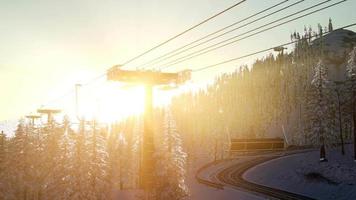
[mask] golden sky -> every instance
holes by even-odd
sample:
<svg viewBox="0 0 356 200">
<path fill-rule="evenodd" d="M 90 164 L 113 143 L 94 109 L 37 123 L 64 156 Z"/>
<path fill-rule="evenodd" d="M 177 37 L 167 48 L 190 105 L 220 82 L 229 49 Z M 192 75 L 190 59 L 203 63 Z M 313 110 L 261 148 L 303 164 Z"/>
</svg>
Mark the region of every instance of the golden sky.
<svg viewBox="0 0 356 200">
<path fill-rule="evenodd" d="M 15 119 L 35 111 L 40 105 L 44 105 L 73 89 L 75 83 L 81 83 L 103 73 L 110 67 L 116 64 L 120 64 L 159 43 L 233 4 L 238 1 L 228 0 L 224 1 L 208 0 L 174 0 L 168 1 L 160 0 L 138 1 L 113 0 L 96 1 L 92 0 L 62 1 L 38 0 L 1 0 L 0 5 L 0 88 L 2 94 L 0 100 L 0 120 Z M 333 20 L 336 27 L 356 22 L 356 14 L 353 10 L 356 6 L 356 1 L 350 0 L 344 4 L 289 24 L 230 46 L 176 66 L 170 71 L 176 71 L 188 68 L 197 68 L 210 64 L 289 41 L 289 35 L 293 30 L 302 31 L 305 24 L 315 27 L 318 21 L 326 25 L 330 16 Z M 134 69 L 140 64 L 172 49 L 261 10 L 280 1 L 276 0 L 247 0 L 244 4 L 219 17 L 129 65 L 126 67 Z M 211 80 L 219 73 L 235 69 L 238 65 L 251 62 L 257 57 L 253 57 L 200 73 L 193 76 L 195 82 Z M 304 3 L 273 17 L 260 22 L 262 24 L 316 3 L 314 0 L 306 0 Z M 74 96 L 70 94 L 57 102 L 55 106 L 73 108 Z M 85 98 L 93 98 L 87 102 L 104 101 L 111 92 L 95 97 L 95 93 Z M 246 31 L 254 27 L 246 27 Z M 291 4 L 297 0 L 290 0 Z"/>
</svg>

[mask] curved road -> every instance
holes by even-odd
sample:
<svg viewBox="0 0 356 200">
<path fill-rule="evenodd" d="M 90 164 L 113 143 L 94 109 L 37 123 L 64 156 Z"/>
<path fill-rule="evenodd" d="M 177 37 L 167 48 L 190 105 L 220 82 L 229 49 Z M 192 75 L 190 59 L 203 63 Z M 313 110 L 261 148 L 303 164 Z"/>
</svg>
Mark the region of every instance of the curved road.
<svg viewBox="0 0 356 200">
<path fill-rule="evenodd" d="M 246 159 L 246 161 L 235 163 L 223 169 L 218 171 L 215 175 L 216 179 L 221 183 L 215 183 L 217 182 L 200 178 L 197 176 L 198 181 L 209 186 L 219 188 L 221 188 L 216 186 L 228 186 L 232 187 L 236 189 L 243 189 L 255 193 L 259 194 L 269 199 L 294 200 L 313 200 L 313 198 L 297 194 L 266 186 L 253 183 L 248 181 L 243 178 L 243 174 L 249 169 L 257 165 L 270 160 L 284 156 L 293 154 L 301 152 L 286 152 L 281 154 L 273 154 L 269 156 L 265 156 L 255 157 L 251 159 Z M 205 169 L 206 167 L 202 167 Z"/>
<path fill-rule="evenodd" d="M 259 158 L 239 164 L 233 165 L 223 170 L 217 174 L 217 178 L 222 182 L 228 185 L 235 187 L 243 188 L 244 189 L 262 194 L 265 196 L 283 200 L 312 200 L 313 198 L 281 190 L 261 185 L 246 181 L 243 177 L 243 175 L 246 171 L 252 167 L 269 160 L 273 159 L 278 157 L 270 157 L 268 158 Z"/>
</svg>

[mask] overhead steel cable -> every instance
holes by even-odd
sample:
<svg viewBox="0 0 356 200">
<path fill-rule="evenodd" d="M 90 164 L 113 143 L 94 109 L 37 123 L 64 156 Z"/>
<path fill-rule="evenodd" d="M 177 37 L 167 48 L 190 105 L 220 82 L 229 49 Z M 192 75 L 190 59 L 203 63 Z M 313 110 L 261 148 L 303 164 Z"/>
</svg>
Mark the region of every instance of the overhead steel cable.
<svg viewBox="0 0 356 200">
<path fill-rule="evenodd" d="M 156 49 L 164 45 L 177 38 L 194 29 L 217 17 L 222 14 L 243 3 L 248 0 L 242 0 L 225 9 L 210 17 L 195 25 L 174 36 L 155 46 L 134 57 L 128 60 L 122 64 L 122 66 L 126 65 L 139 58 Z"/>
<path fill-rule="evenodd" d="M 227 60 L 217 63 L 203 67 L 191 70 L 193 71 L 191 72 L 197 72 L 205 70 L 211 68 L 219 66 L 223 64 L 224 64 L 238 60 L 255 55 L 265 52 L 273 50 L 277 47 L 282 47 L 290 45 L 298 42 L 302 40 L 303 39 L 299 39 L 299 40 L 292 41 L 269 48 L 261 50 L 251 53 L 241 56 Z M 353 23 L 339 28 L 332 31 L 328 31 L 323 33 L 323 36 L 339 30 L 340 30 L 354 26 L 356 26 L 356 23 Z M 306 38 L 302 38 L 305 39 L 310 39 L 320 36 L 318 35 L 313 35 L 313 36 Z"/>
<path fill-rule="evenodd" d="M 287 9 L 305 1 L 306 0 L 301 0 L 299 1 L 294 3 L 290 5 L 284 7 L 280 9 L 269 14 L 263 16 L 251 22 L 246 23 L 241 26 L 237 27 L 233 29 L 220 34 L 203 42 L 201 42 L 193 46 L 181 51 L 174 54 L 168 57 L 167 59 L 175 56 L 185 52 L 186 51 L 190 50 L 196 47 L 200 46 L 209 42 L 216 39 L 221 37 L 232 32 L 247 26 L 256 22 L 260 20 L 270 16 Z M 332 0 L 328 0 L 326 1 L 330 1 Z"/>
<path fill-rule="evenodd" d="M 200 38 L 182 46 L 173 50 L 158 57 L 151 60 L 150 61 L 143 64 L 136 66 L 139 67 L 144 67 L 148 65 L 157 63 L 161 61 L 163 59 L 167 59 L 171 57 L 172 56 L 167 57 L 167 56 L 172 54 L 189 46 L 216 34 L 220 32 L 243 22 L 261 14 L 279 6 L 289 1 L 290 0 L 285 0 L 283 1 L 278 3 L 265 9 L 258 12 L 240 20 L 211 33 L 204 36 Z M 266 15 L 262 17 L 267 17 Z M 252 23 L 254 22 L 249 22 Z M 303 1 L 305 0 L 301 0 Z"/>
<path fill-rule="evenodd" d="M 330 5 L 303 15 L 284 22 L 278 24 L 273 26 L 251 34 L 239 39 L 236 39 L 237 38 L 247 34 L 253 32 L 270 25 L 288 18 L 319 6 L 326 3 L 327 3 L 333 0 L 326 0 L 324 1 L 319 3 L 291 14 L 278 19 L 258 27 L 245 32 L 214 44 L 199 50 L 193 52 L 164 64 L 161 65 L 165 67 L 160 68 L 162 69 L 160 70 L 165 69 L 185 61 L 207 53 L 221 48 L 256 35 L 272 29 L 291 22 L 304 17 L 315 13 L 346 1 L 348 0 L 343 0 L 339 2 Z"/>
<path fill-rule="evenodd" d="M 106 73 L 104 73 L 91 79 L 87 81 L 82 84 L 81 85 L 81 86 L 85 86 L 89 85 L 94 82 L 100 79 L 101 78 L 106 76 Z"/>
<path fill-rule="evenodd" d="M 185 61 L 207 53 L 221 48 L 234 43 L 253 36 L 267 31 L 283 25 L 299 19 L 310 15 L 321 11 L 347 1 L 348 0 L 343 0 L 321 8 L 303 15 L 297 17 L 278 24 L 268 28 L 262 30 L 251 34 L 239 39 L 233 40 L 234 39 L 267 26 L 290 17 L 297 14 L 301 13 L 325 3 L 326 3 L 332 0 L 327 0 L 325 1 L 317 4 L 308 8 L 302 10 L 295 13 L 266 24 L 259 27 L 243 33 L 225 40 L 214 44 L 204 48 L 191 53 L 182 57 L 176 59 L 164 64 L 162 64 L 161 70 L 166 69 L 170 67 Z M 230 41 L 232 42 L 227 42 Z"/>
<path fill-rule="evenodd" d="M 42 107 L 48 106 L 48 105 L 56 102 L 67 96 L 71 95 L 74 91 L 74 89 L 73 89 L 71 90 L 70 90 L 60 96 L 49 101 L 44 104 L 41 104 L 41 108 Z"/>
<path fill-rule="evenodd" d="M 57 102 L 65 97 L 69 96 L 70 95 L 75 92 L 75 88 L 71 89 L 66 92 L 60 96 L 54 99 L 48 101 L 44 104 L 41 104 L 41 106 L 46 106 L 53 103 Z M 85 82 L 79 85 L 82 87 L 85 87 L 93 83 L 106 75 L 106 73 L 105 73 L 88 80 L 88 81 Z"/>
</svg>

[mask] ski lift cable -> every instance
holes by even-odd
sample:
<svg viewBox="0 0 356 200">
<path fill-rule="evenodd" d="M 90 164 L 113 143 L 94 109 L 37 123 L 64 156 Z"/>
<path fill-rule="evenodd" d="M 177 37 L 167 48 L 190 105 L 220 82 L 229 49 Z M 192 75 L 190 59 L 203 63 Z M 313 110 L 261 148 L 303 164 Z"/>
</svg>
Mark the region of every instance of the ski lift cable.
<svg viewBox="0 0 356 200">
<path fill-rule="evenodd" d="M 228 11 L 243 3 L 247 1 L 248 0 L 242 0 L 225 9 L 202 21 L 195 25 L 172 37 L 160 43 L 138 55 L 128 60 L 122 64 L 122 66 L 126 65 L 143 56 L 160 47 L 179 37 L 192 30 L 206 23 L 211 20 Z"/>
<path fill-rule="evenodd" d="M 166 69 L 175 65 L 194 58 L 207 53 L 221 48 L 237 42 L 248 38 L 259 34 L 264 32 L 275 28 L 299 19 L 310 15 L 321 11 L 322 10 L 326 9 L 344 2 L 348 0 L 343 0 L 325 7 L 316 10 L 284 22 L 278 24 L 268 28 L 262 30 L 251 34 L 239 39 L 235 39 L 244 35 L 262 28 L 295 15 L 299 14 L 305 11 L 321 5 L 330 1 L 332 0 L 327 0 L 317 4 L 289 15 L 274 21 L 263 25 L 259 27 L 249 31 L 247 31 L 243 33 L 220 42 L 214 44 L 181 57 L 169 62 L 162 65 L 161 70 Z M 233 40 L 234 41 L 228 42 L 231 40 Z"/>
<path fill-rule="evenodd" d="M 299 19 L 316 13 L 329 8 L 345 2 L 348 0 L 343 0 L 321 8 L 308 13 L 302 15 L 286 21 L 275 25 L 268 28 L 262 29 L 263 30 L 251 34 L 241 38 L 237 39 L 236 38 L 249 33 L 255 31 L 264 27 L 283 20 L 292 16 L 313 8 L 320 5 L 328 2 L 332 0 L 327 0 L 292 14 L 274 21 L 261 26 L 252 30 L 243 33 L 225 40 L 214 44 L 186 55 L 182 57 L 176 59 L 162 65 L 161 70 L 166 69 L 183 62 L 192 59 L 196 57 L 207 53 L 221 48 L 232 44 L 259 34 L 275 28 L 289 23 Z M 235 39 L 237 40 L 232 40 Z"/>
<path fill-rule="evenodd" d="M 58 97 L 47 102 L 43 104 L 41 104 L 41 107 L 47 106 L 53 103 L 55 103 L 66 97 L 71 95 L 75 93 L 75 89 L 71 89 L 69 90 L 63 94 Z M 78 84 L 82 87 L 84 87 L 88 86 L 93 83 L 97 81 L 101 78 L 105 76 L 107 74 L 102 74 L 100 75 L 95 77 L 89 80 L 82 84 Z"/>
<path fill-rule="evenodd" d="M 227 29 L 241 23 L 270 10 L 279 6 L 289 1 L 290 0 L 284 0 L 274 5 L 264 9 L 258 12 L 240 20 L 222 28 L 218 30 L 208 34 L 202 37 L 177 48 L 164 54 L 145 63 L 139 65 L 135 68 L 142 67 L 146 67 L 144 66 L 155 64 L 167 59 L 177 54 L 172 54 L 189 46 L 210 37 Z M 261 19 L 260 17 L 258 20 L 255 20 L 249 23 L 250 24 L 255 22 Z M 272 15 L 272 13 L 262 16 L 265 17 Z M 302 0 L 300 1 L 304 1 L 306 0 Z M 278 12 L 282 10 L 280 8 L 280 10 Z M 289 8 L 291 6 L 290 4 Z"/>
<path fill-rule="evenodd" d="M 198 72 L 209 69 L 211 68 L 220 66 L 220 65 L 232 62 L 238 60 L 255 55 L 273 50 L 277 47 L 284 47 L 298 42 L 302 40 L 303 39 L 298 39 L 300 40 L 297 40 L 289 42 L 275 46 L 265 49 L 261 50 L 251 53 L 241 56 L 227 60 L 217 63 L 203 67 L 191 70 L 193 71 L 191 72 Z M 336 31 L 351 27 L 356 26 L 356 23 L 353 23 L 339 28 L 332 31 L 328 31 L 322 34 L 325 35 L 326 35 Z M 311 39 L 316 37 L 319 35 L 315 35 L 304 39 Z"/>
</svg>

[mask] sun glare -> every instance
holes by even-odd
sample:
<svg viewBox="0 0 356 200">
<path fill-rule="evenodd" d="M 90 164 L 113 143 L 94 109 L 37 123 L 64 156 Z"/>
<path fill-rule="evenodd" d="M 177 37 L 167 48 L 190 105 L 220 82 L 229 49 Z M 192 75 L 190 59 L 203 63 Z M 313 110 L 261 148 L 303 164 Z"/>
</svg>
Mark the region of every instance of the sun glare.
<svg viewBox="0 0 356 200">
<path fill-rule="evenodd" d="M 145 90 L 143 85 L 127 85 L 115 82 L 106 82 L 106 80 L 101 80 L 100 82 L 96 82 L 91 85 L 85 85 L 79 88 L 78 95 L 78 107 L 74 106 L 76 105 L 75 94 L 73 93 L 62 101 L 60 101 L 50 106 L 61 108 L 63 112 L 67 114 L 72 119 L 83 118 L 86 120 L 91 120 L 95 119 L 104 123 L 111 123 L 116 121 L 120 121 L 130 116 L 140 115 L 143 114 L 145 105 Z M 180 93 L 193 90 L 197 90 L 197 85 L 190 83 L 178 87 L 174 86 L 164 87 L 155 87 L 153 91 L 153 107 L 164 107 L 170 104 L 173 96 L 179 95 Z"/>
<path fill-rule="evenodd" d="M 123 87 L 117 84 L 110 84 L 102 84 L 92 89 L 88 90 L 84 88 L 80 93 L 79 103 L 79 107 L 78 111 L 80 116 L 82 116 L 86 119 L 96 119 L 102 122 L 106 122 L 108 123 L 121 120 L 126 117 L 133 115 L 137 115 L 142 113 L 144 109 L 144 88 L 141 86 Z"/>
</svg>

